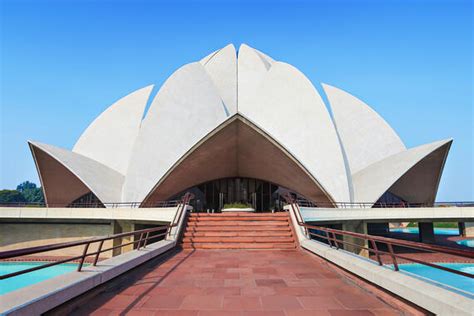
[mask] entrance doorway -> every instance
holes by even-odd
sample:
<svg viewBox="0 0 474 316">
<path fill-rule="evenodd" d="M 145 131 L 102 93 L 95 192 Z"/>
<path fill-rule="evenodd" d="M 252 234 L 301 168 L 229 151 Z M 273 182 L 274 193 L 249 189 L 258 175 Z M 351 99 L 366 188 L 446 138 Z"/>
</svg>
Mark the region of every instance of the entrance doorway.
<svg viewBox="0 0 474 316">
<path fill-rule="evenodd" d="M 236 178 L 227 178 L 219 179 L 200 184 L 185 191 L 172 198 L 177 199 L 186 192 L 191 192 L 196 196 L 190 203 L 194 208 L 195 211 L 206 212 L 218 212 L 225 208 L 231 208 L 235 207 L 244 208 L 251 208 L 259 212 L 282 210 L 285 203 L 282 195 L 290 191 L 289 190 L 270 182 L 252 178 L 234 177 Z"/>
</svg>

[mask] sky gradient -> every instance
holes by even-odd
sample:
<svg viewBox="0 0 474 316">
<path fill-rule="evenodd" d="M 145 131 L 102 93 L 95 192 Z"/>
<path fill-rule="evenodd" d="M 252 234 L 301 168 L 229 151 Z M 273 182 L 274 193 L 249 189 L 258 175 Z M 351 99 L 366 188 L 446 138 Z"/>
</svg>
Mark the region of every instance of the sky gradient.
<svg viewBox="0 0 474 316">
<path fill-rule="evenodd" d="M 292 64 L 303 72 L 321 92 L 320 82 L 337 86 L 359 97 L 376 110 L 396 131 L 408 148 L 450 137 L 454 139 L 439 189 L 437 201 L 474 200 L 473 49 L 473 9 L 471 1 L 196 1 L 24 1 L 0 0 L 1 9 L 0 172 L 0 188 L 13 188 L 24 179 L 40 183 L 26 140 L 34 140 L 70 149 L 91 121 L 116 100 L 135 90 L 153 83 L 157 88 L 180 66 L 197 60 L 231 42 L 237 47 L 242 43 L 247 43 L 276 59 Z"/>
</svg>

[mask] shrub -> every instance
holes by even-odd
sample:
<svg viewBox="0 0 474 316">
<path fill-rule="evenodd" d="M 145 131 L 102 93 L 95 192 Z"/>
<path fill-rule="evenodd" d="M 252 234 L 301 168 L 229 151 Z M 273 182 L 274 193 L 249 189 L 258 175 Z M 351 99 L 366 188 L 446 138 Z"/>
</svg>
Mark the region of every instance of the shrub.
<svg viewBox="0 0 474 316">
<path fill-rule="evenodd" d="M 253 207 L 249 204 L 245 203 L 230 203 L 228 204 L 224 204 L 223 209 L 236 208 L 241 208 L 239 209 L 247 208 L 251 208 Z"/>
</svg>

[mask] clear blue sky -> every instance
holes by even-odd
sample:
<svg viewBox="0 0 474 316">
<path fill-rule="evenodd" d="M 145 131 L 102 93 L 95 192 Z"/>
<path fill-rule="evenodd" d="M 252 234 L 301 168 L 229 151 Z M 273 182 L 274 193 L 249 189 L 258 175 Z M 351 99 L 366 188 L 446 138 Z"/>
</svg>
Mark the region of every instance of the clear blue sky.
<svg viewBox="0 0 474 316">
<path fill-rule="evenodd" d="M 319 88 L 319 82 L 333 84 L 350 92 L 367 102 L 394 127 L 408 147 L 451 137 L 455 139 L 444 171 L 437 201 L 474 200 L 473 113 L 473 12 L 472 1 L 277 1 L 194 1 L 190 2 L 168 1 L 23 1 L 1 0 L 1 101 L 0 188 L 13 188 L 23 180 L 39 181 L 26 141 L 30 139 L 70 148 L 89 123 L 111 103 L 132 91 L 152 83 L 158 86 L 181 65 L 194 61 L 229 43 L 247 43 L 277 59 L 295 65 Z"/>
</svg>

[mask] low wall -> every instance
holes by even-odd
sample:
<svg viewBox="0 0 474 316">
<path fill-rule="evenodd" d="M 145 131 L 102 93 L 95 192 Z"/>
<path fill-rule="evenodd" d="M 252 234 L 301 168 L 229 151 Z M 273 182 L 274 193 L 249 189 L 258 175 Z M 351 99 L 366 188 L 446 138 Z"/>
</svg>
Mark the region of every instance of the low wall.
<svg viewBox="0 0 474 316">
<path fill-rule="evenodd" d="M 43 208 L 21 207 L 0 207 L 0 219 L 77 219 L 84 220 L 88 219 L 101 220 L 139 220 L 165 222 L 171 222 L 177 210 L 177 207 L 159 208 Z"/>
<path fill-rule="evenodd" d="M 367 222 L 378 222 L 382 221 L 393 222 L 421 221 L 426 222 L 446 221 L 461 222 L 474 222 L 474 207 L 433 207 L 411 208 L 345 208 L 341 209 L 329 208 L 318 208 L 300 207 L 305 222 L 338 222 L 354 220 L 363 220 Z"/>
</svg>

